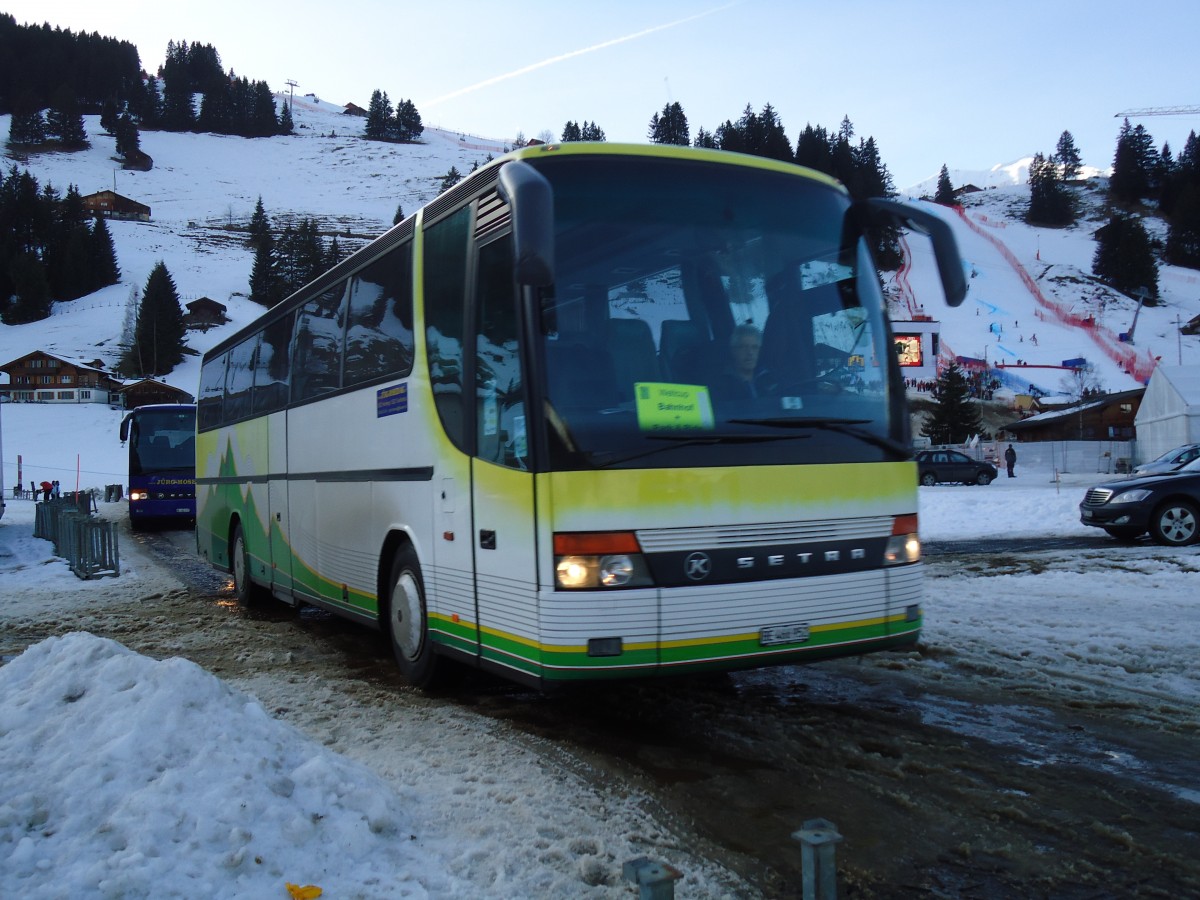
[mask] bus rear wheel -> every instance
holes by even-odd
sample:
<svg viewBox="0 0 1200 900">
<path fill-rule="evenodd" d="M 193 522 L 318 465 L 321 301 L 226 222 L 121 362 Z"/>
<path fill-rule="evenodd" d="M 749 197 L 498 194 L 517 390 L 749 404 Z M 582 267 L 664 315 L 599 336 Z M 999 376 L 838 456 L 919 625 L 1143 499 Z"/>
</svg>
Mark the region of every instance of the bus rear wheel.
<svg viewBox="0 0 1200 900">
<path fill-rule="evenodd" d="M 420 565 L 415 552 L 410 545 L 406 544 L 396 549 L 392 560 L 387 583 L 387 628 L 393 653 L 402 674 L 412 685 L 422 688 L 432 688 L 438 680 L 439 661 L 433 649 L 429 633 L 427 611 Z"/>
</svg>

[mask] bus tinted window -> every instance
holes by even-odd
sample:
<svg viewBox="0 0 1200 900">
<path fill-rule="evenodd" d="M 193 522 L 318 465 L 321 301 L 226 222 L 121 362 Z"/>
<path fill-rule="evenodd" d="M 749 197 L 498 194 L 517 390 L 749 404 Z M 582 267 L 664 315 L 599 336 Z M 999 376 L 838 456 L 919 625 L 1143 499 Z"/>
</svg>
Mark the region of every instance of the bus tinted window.
<svg viewBox="0 0 1200 900">
<path fill-rule="evenodd" d="M 225 370 L 228 354 L 222 354 L 205 362 L 201 371 L 197 409 L 197 426 L 202 430 L 217 427 L 221 424 L 224 393 Z"/>
<path fill-rule="evenodd" d="M 411 370 L 413 356 L 411 243 L 406 243 L 357 274 L 352 280 L 348 303 L 343 386 L 347 387 L 373 380 L 407 375 Z"/>
<path fill-rule="evenodd" d="M 290 370 L 289 353 L 294 315 L 288 314 L 265 326 L 255 359 L 253 404 L 254 412 L 259 414 L 277 411 L 287 405 L 290 380 Z"/>
<path fill-rule="evenodd" d="M 511 467 L 524 468 L 528 456 L 523 382 L 520 361 L 518 323 L 510 237 L 506 236 L 481 248 L 478 255 L 477 304 L 479 322 L 476 340 L 476 453 L 482 459 Z"/>
<path fill-rule="evenodd" d="M 300 402 L 339 389 L 341 376 L 342 335 L 345 316 L 346 284 L 339 283 L 308 302 L 301 308 L 297 317 L 293 345 L 293 373 L 292 402 Z"/>
<path fill-rule="evenodd" d="M 424 266 L 425 278 L 425 309 L 427 325 L 427 349 L 435 404 L 447 435 L 457 446 L 462 447 L 465 441 L 463 422 L 462 397 L 464 318 L 467 264 L 469 208 L 465 208 L 431 227 L 426 233 Z"/>
<path fill-rule="evenodd" d="M 259 337 L 256 335 L 240 343 L 230 351 L 226 376 L 223 417 L 223 421 L 234 421 L 250 415 L 254 372 L 252 367 Z"/>
</svg>

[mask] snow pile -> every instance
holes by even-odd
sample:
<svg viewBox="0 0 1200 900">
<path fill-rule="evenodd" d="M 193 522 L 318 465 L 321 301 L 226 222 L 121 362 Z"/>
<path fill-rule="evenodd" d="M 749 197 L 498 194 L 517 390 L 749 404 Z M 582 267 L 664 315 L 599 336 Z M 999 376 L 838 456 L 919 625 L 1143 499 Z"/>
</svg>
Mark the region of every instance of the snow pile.
<svg viewBox="0 0 1200 900">
<path fill-rule="evenodd" d="M 19 897 L 50 886 L 60 896 L 152 896 L 179 892 L 199 896 L 280 896 L 283 883 L 318 884 L 334 896 L 419 896 L 455 894 L 455 882 L 433 876 L 417 859 L 420 852 L 399 799 L 367 769 L 317 745 L 291 726 L 273 719 L 253 700 L 179 657 L 157 662 L 109 640 L 76 633 L 43 641 L 0 669 L 0 755 L 7 785 L 0 799 L 0 838 L 6 893 Z"/>
</svg>

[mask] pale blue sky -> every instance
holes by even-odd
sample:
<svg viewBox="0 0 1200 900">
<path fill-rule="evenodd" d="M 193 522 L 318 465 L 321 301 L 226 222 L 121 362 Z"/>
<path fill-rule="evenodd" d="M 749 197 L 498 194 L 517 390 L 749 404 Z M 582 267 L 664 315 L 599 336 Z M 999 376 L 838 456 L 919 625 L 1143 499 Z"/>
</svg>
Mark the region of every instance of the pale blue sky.
<svg viewBox="0 0 1200 900">
<path fill-rule="evenodd" d="M 693 135 L 770 102 L 793 140 L 807 122 L 834 130 L 848 114 L 859 136 L 874 136 L 899 189 L 935 175 L 944 162 L 954 169 L 983 170 L 1039 152 L 1052 153 L 1062 130 L 1071 130 L 1087 165 L 1110 166 L 1120 121 L 1113 114 L 1131 108 L 1200 104 L 1199 2 L 1166 0 L 1140 8 L 1114 0 L 1016 0 L 995 4 L 943 0 L 810 2 L 806 0 L 608 0 L 594 3 L 460 0 L 457 4 L 378 0 L 321 3 L 304 0 L 175 0 L 0 0 L 0 9 L 19 20 L 101 33 L 136 43 L 146 69 L 158 68 L 170 39 L 215 45 L 226 69 L 283 90 L 289 77 L 327 101 L 366 105 L 374 88 L 414 102 L 426 123 L 507 140 L 520 131 L 530 138 L 547 129 L 557 137 L 566 121 L 595 121 L 611 140 L 645 141 L 649 118 L 673 100 L 684 106 Z M 1159 146 L 1166 140 L 1177 153 L 1190 130 L 1200 130 L 1200 116 L 1140 118 Z"/>
</svg>

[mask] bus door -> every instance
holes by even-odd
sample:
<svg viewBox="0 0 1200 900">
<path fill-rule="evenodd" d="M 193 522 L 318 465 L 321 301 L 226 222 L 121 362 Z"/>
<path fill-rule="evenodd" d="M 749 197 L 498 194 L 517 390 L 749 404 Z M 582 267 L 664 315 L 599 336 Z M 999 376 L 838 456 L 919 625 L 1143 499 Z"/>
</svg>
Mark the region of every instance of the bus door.
<svg viewBox="0 0 1200 900">
<path fill-rule="evenodd" d="M 272 588 L 283 600 L 291 601 L 292 580 L 291 553 L 288 538 L 288 505 L 287 452 L 287 411 L 280 411 L 267 417 L 269 473 L 268 490 L 268 517 L 267 527 L 269 532 Z"/>
<path fill-rule="evenodd" d="M 511 240 L 506 237 L 479 247 L 476 268 L 474 449 L 472 465 L 472 502 L 477 616 L 482 657 L 504 664 L 521 666 L 520 660 L 537 659 L 537 567 L 533 475 L 529 470 L 528 411 L 521 361 L 517 293 L 513 279 Z"/>
</svg>

